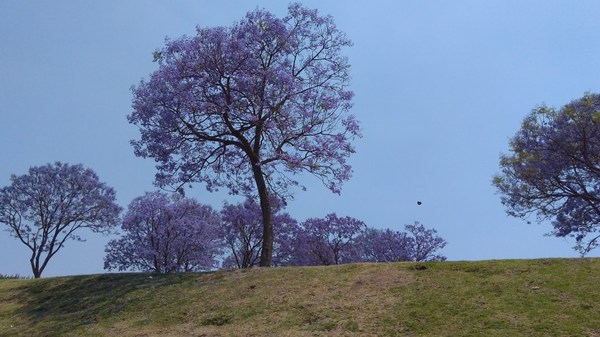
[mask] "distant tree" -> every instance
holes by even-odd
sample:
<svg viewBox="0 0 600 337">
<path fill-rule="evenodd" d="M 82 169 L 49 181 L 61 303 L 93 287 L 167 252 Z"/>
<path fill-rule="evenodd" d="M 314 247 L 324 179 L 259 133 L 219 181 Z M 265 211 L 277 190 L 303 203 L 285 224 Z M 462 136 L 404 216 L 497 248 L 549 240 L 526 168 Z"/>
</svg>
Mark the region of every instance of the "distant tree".
<svg viewBox="0 0 600 337">
<path fill-rule="evenodd" d="M 107 269 L 152 271 L 158 273 L 184 272 L 206 270 L 216 267 L 217 258 L 221 251 L 222 246 L 219 215 L 209 206 L 201 204 L 190 198 L 184 198 L 178 195 L 170 196 L 162 192 L 152 192 L 136 198 L 131 202 L 123 219 L 121 227 L 125 234 L 119 239 L 112 240 L 107 244 L 104 268 Z"/>
<path fill-rule="evenodd" d="M 145 81 L 133 88 L 133 111 L 127 120 L 140 128 L 141 139 L 132 142 L 137 156 L 154 158 L 158 162 L 156 180 L 159 186 L 175 185 L 179 188 L 193 182 L 204 182 L 209 191 L 225 186 L 233 194 L 258 195 L 262 212 L 263 230 L 260 266 L 271 266 L 273 243 L 272 196 L 286 197 L 289 187 L 299 183 L 291 177 L 299 172 L 309 172 L 321 179 L 332 192 L 339 193 L 341 184 L 351 177 L 351 168 L 346 159 L 355 151 L 350 142 L 359 135 L 359 124 L 349 112 L 353 94 L 349 89 L 348 61 L 341 53 L 343 47 L 351 46 L 351 41 L 337 29 L 331 16 L 319 16 L 316 10 L 307 9 L 298 4 L 290 4 L 287 16 L 281 19 L 264 10 L 249 12 L 244 19 L 230 27 L 198 28 L 197 36 L 168 40 L 165 47 L 154 54 L 159 68 Z"/>
<path fill-rule="evenodd" d="M 368 228 L 359 240 L 361 261 L 366 262 L 389 262 L 410 261 L 413 259 L 414 239 L 408 236 L 406 232 L 395 231 L 388 229 L 382 229 Z"/>
<path fill-rule="evenodd" d="M 412 261 L 445 261 L 446 257 L 436 252 L 440 249 L 443 249 L 447 243 L 444 239 L 438 236 L 436 229 L 428 229 L 418 222 L 411 225 L 405 225 L 405 229 L 412 237 L 413 242 L 412 255 Z"/>
<path fill-rule="evenodd" d="M 221 214 L 225 239 L 226 250 L 229 254 L 225 259 L 223 263 L 223 268 L 250 268 L 258 265 L 260 260 L 263 239 L 262 224 L 262 214 L 261 209 L 254 199 L 247 198 L 244 203 L 234 205 L 228 204 L 224 205 Z M 297 227 L 297 223 L 288 213 L 279 213 L 282 207 L 280 202 L 272 199 L 271 204 L 275 206 L 273 214 L 273 222 L 275 231 L 274 240 L 274 248 L 273 265 L 280 265 L 286 261 L 293 247 L 290 246 Z"/>
<path fill-rule="evenodd" d="M 297 265 L 332 265 L 346 263 L 357 262 L 358 257 L 357 252 L 358 239 L 366 229 L 366 225 L 360 220 L 350 217 L 339 217 L 334 213 L 330 213 L 324 218 L 312 218 L 308 219 L 301 224 L 302 230 L 297 238 L 295 244 L 297 249 L 294 253 L 294 258 L 290 263 Z"/>
<path fill-rule="evenodd" d="M 86 241 L 75 233 L 84 228 L 100 233 L 108 233 L 116 226 L 121 209 L 115 202 L 115 191 L 101 182 L 95 172 L 82 166 L 58 162 L 30 168 L 28 174 L 11 177 L 11 184 L 0 189 L 0 222 L 8 226 L 7 230 L 31 250 L 30 264 L 35 278 L 39 278 L 52 257 L 63 248 L 67 239 Z"/>
<path fill-rule="evenodd" d="M 560 237 L 572 236 L 577 240 L 575 247 L 583 256 L 598 245 L 600 217 L 600 95 L 588 93 L 581 98 L 573 101 L 558 110 L 545 106 L 541 106 L 533 110 L 524 120 L 520 129 L 510 141 L 510 155 L 500 155 L 501 173 L 494 176 L 493 183 L 500 193 L 502 202 L 511 216 L 525 219 L 534 214 L 539 222 L 550 220 L 554 228 L 551 234 Z"/>
<path fill-rule="evenodd" d="M 437 235 L 437 231 L 433 229 L 428 229 L 416 221 L 414 225 L 405 225 L 405 231 L 395 231 L 388 229 L 382 229 L 368 228 L 358 240 L 358 244 L 360 257 L 359 260 L 365 262 L 388 262 L 411 261 L 445 261 L 446 257 L 436 252 L 445 247 L 446 241 Z"/>
</svg>

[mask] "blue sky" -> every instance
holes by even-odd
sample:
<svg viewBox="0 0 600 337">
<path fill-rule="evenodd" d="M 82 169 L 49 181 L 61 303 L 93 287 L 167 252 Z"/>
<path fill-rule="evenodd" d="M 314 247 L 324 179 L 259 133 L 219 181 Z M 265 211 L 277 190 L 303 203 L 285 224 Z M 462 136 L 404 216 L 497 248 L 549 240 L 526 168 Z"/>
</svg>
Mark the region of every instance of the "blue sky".
<svg viewBox="0 0 600 337">
<path fill-rule="evenodd" d="M 301 177 L 309 189 L 305 192 L 298 190 L 287 211 L 298 220 L 325 215 L 330 212 L 357 217 L 373 227 L 399 229 L 415 220 L 435 229 L 449 242 L 443 252 L 451 260 L 470 260 L 577 256 L 571 240 L 543 236 L 552 228 L 547 224 L 538 225 L 507 217 L 490 181 L 498 169 L 498 154 L 507 151 L 508 139 L 518 130 L 521 120 L 530 110 L 543 103 L 557 107 L 600 87 L 600 2 L 592 1 L 314 1 L 301 2 L 323 14 L 331 14 L 339 27 L 355 42 L 346 52 L 352 66 L 352 88 L 356 94 L 353 111 L 362 124 L 363 138 L 356 141 L 357 152 L 351 161 L 355 175 L 345 185 L 341 196 L 333 195 L 310 175 Z M 56 161 L 80 163 L 95 170 L 103 181 L 116 189 L 119 203 L 124 207 L 135 197 L 153 189 L 154 162 L 135 157 L 128 140 L 139 137 L 137 129 L 127 123 L 126 117 L 131 111 L 131 86 L 156 69 L 151 52 L 163 45 L 165 36 L 193 35 L 197 26 L 227 26 L 257 7 L 265 8 L 280 16 L 286 14 L 286 1 L 100 1 L 0 1 L 0 187 L 9 184 L 10 174 L 25 174 L 29 167 Z M 103 273 L 104 244 L 111 238 L 85 232 L 87 243 L 71 242 L 50 262 L 43 276 Z M 2 231 L 0 235 L 0 273 L 31 275 L 27 248 Z M 210 194 L 199 184 L 188 194 L 219 209 L 224 200 L 235 201 L 225 193 Z"/>
</svg>

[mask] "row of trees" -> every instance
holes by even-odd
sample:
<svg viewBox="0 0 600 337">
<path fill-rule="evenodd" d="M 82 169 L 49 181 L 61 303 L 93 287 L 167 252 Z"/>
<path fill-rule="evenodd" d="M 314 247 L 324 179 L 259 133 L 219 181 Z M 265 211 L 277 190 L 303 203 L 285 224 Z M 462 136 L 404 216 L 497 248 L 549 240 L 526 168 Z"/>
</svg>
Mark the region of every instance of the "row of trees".
<svg viewBox="0 0 600 337">
<path fill-rule="evenodd" d="M 204 183 L 210 191 L 223 186 L 234 194 L 254 195 L 261 204 L 263 236 L 260 265 L 272 265 L 274 245 L 273 199 L 284 198 L 290 193 L 289 188 L 299 184 L 295 174 L 306 172 L 315 175 L 333 192 L 339 193 L 343 183 L 351 177 L 352 170 L 347 160 L 354 152 L 352 141 L 361 135 L 359 123 L 351 113 L 353 92 L 349 90 L 350 66 L 342 51 L 353 44 L 335 25 L 331 16 L 322 16 L 316 11 L 293 2 L 288 8 L 288 14 L 281 19 L 261 9 L 250 12 L 240 21 L 228 27 L 200 28 L 195 36 L 168 40 L 164 47 L 154 53 L 159 68 L 133 88 L 133 111 L 127 119 L 139 128 L 141 139 L 132 141 L 137 156 L 154 159 L 157 163 L 156 183 L 161 187 L 172 186 L 176 188 L 195 182 Z M 500 156 L 500 172 L 493 180 L 509 215 L 526 219 L 533 215 L 541 222 L 550 221 L 554 229 L 550 234 L 561 237 L 570 236 L 576 239 L 576 248 L 583 256 L 600 244 L 600 97 L 596 94 L 587 94 L 557 110 L 544 106 L 536 108 L 524 120 L 521 128 L 510 142 L 510 153 Z"/>
<path fill-rule="evenodd" d="M 68 239 L 85 241 L 79 234 L 83 228 L 100 233 L 113 233 L 120 223 L 123 234 L 121 238 L 110 241 L 106 248 L 105 269 L 152 271 L 162 273 L 206 270 L 218 268 L 247 268 L 259 265 L 264 242 L 262 208 L 252 197 L 239 204 L 225 204 L 219 212 L 208 206 L 176 193 L 153 192 L 134 199 L 121 220 L 121 207 L 116 204 L 115 191 L 99 180 L 95 172 L 82 166 L 57 163 L 31 168 L 27 174 L 11 177 L 12 184 L 0 189 L 0 223 L 7 225 L 7 230 L 31 250 L 30 263 L 34 277 L 39 278 L 53 256 L 63 248 Z M 273 265 L 281 266 L 302 265 L 325 265 L 365 261 L 371 262 L 441 260 L 446 258 L 435 253 L 446 244 L 433 229 L 427 229 L 418 223 L 406 226 L 406 232 L 368 228 L 362 221 L 349 217 L 339 217 L 333 213 L 323 218 L 312 218 L 300 223 L 283 211 L 283 203 L 279 200 L 270 200 L 275 209 L 272 218 L 275 227 Z"/>
<path fill-rule="evenodd" d="M 290 5 L 286 16 L 279 18 L 264 10 L 257 9 L 229 27 L 199 28 L 195 36 L 168 40 L 154 55 L 159 68 L 133 88 L 133 110 L 127 120 L 139 129 L 141 138 L 131 141 L 137 156 L 153 159 L 157 164 L 156 184 L 162 188 L 172 187 L 179 191 L 192 183 L 203 183 L 209 191 L 224 188 L 258 201 L 261 226 L 249 228 L 246 234 L 257 241 L 242 238 L 248 252 L 235 250 L 236 231 L 218 234 L 209 228 L 191 228 L 179 218 L 190 213 L 194 224 L 213 223 L 212 216 L 228 223 L 236 218 L 236 205 L 219 212 L 198 209 L 193 201 L 169 201 L 167 209 L 160 211 L 150 206 L 132 204 L 123 224 L 126 236 L 108 247 L 108 268 L 124 266 L 161 271 L 188 270 L 211 265 L 219 240 L 210 241 L 216 245 L 203 246 L 204 252 L 193 251 L 201 244 L 192 242 L 174 255 L 176 263 L 149 260 L 137 265 L 132 255 L 122 255 L 111 246 L 126 245 L 137 236 L 144 237 L 149 229 L 138 224 L 177 224 L 176 229 L 160 228 L 162 236 L 182 241 L 186 238 L 223 238 L 232 250 L 232 256 L 225 261 L 231 266 L 270 265 L 329 263 L 341 263 L 357 260 L 379 260 L 381 256 L 394 256 L 385 247 L 394 247 L 393 253 L 416 260 L 427 259 L 427 246 L 420 243 L 419 236 L 438 238 L 417 224 L 406 228 L 407 232 L 381 231 L 366 228 L 360 221 L 330 215 L 323 219 L 309 219 L 301 224 L 276 218 L 282 216 L 280 202 L 292 193 L 290 188 L 299 185 L 297 175 L 304 172 L 314 175 L 334 193 L 340 193 L 341 185 L 353 175 L 347 159 L 354 153 L 353 140 L 361 136 L 359 123 L 351 112 L 353 92 L 349 88 L 349 62 L 341 51 L 352 44 L 345 34 L 337 29 L 332 18 L 296 3 Z M 539 221 L 551 220 L 555 236 L 573 236 L 582 255 L 597 247 L 600 236 L 600 95 L 587 94 L 558 110 L 546 107 L 537 108 L 525 119 L 521 128 L 511 141 L 511 153 L 500 157 L 501 172 L 493 180 L 510 215 L 523 218 L 535 215 Z M 100 233 L 118 225 L 120 208 L 115 202 L 114 190 L 99 181 L 94 172 L 81 166 L 57 163 L 31 169 L 28 175 L 12 177 L 12 184 L 0 190 L 0 223 L 7 224 L 11 233 L 32 251 L 30 262 L 35 277 L 39 277 L 49 261 L 69 238 L 80 239 L 75 232 L 84 226 Z M 343 223 L 350 228 L 362 228 L 352 240 L 344 241 L 349 233 L 340 231 L 325 238 L 327 225 Z M 189 258 L 195 254 L 204 257 L 205 261 Z M 152 217 L 139 220 L 139 214 Z M 321 241 L 310 240 L 321 236 Z"/>
<path fill-rule="evenodd" d="M 351 112 L 353 93 L 349 88 L 349 62 L 341 50 L 352 45 L 351 40 L 337 28 L 331 16 L 324 16 L 297 3 L 291 3 L 284 17 L 280 18 L 265 10 L 257 9 L 248 13 L 238 22 L 228 27 L 199 28 L 196 35 L 167 40 L 165 46 L 153 54 L 159 68 L 133 88 L 132 112 L 126 118 L 140 129 L 140 138 L 132 141 L 135 155 L 153 159 L 157 164 L 156 184 L 163 189 L 172 187 L 179 191 L 193 183 L 202 183 L 210 191 L 225 187 L 232 194 L 241 194 L 258 200 L 262 217 L 262 239 L 259 264 L 264 267 L 273 265 L 274 239 L 274 200 L 284 199 L 291 194 L 290 187 L 300 185 L 296 175 L 305 171 L 317 177 L 334 193 L 340 193 L 341 185 L 351 177 L 353 171 L 347 160 L 355 151 L 351 141 L 361 136 L 359 123 Z M 84 218 L 76 217 L 72 220 L 43 216 L 33 227 L 21 224 L 22 211 L 7 206 L 2 219 L 32 251 L 32 267 L 40 274 L 48 260 L 37 263 L 45 253 L 55 254 L 54 245 L 61 249 L 63 242 L 58 233 L 53 240 L 39 244 L 30 243 L 52 234 L 41 228 L 59 228 L 54 233 L 62 232 L 65 223 L 94 229 L 93 223 L 114 223 L 114 219 Z M 118 206 L 114 205 L 111 215 L 116 217 Z"/>
<path fill-rule="evenodd" d="M 105 269 L 153 271 L 160 273 L 208 270 L 216 268 L 249 268 L 259 265 L 262 247 L 262 213 L 259 205 L 253 198 L 239 204 L 225 204 L 221 211 L 217 212 L 210 207 L 176 194 L 170 196 L 162 192 L 153 192 L 137 198 L 130 204 L 121 226 L 124 233 L 120 239 L 110 241 L 106 248 Z M 310 218 L 300 224 L 288 214 L 282 211 L 281 202 L 271 201 L 276 207 L 272 217 L 275 229 L 273 259 L 273 266 L 328 265 L 357 262 L 380 262 L 405 261 L 446 260 L 436 252 L 447 244 L 433 229 L 427 229 L 419 223 L 405 226 L 406 232 L 369 228 L 360 220 L 350 217 L 340 217 L 332 213 L 323 218 Z"/>
</svg>

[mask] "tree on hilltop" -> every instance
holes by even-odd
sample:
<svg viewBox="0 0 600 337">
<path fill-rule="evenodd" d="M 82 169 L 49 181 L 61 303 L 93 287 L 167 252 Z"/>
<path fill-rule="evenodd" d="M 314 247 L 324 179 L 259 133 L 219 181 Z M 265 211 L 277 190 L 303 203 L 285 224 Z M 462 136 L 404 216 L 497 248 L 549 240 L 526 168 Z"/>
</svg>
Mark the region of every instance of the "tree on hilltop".
<svg viewBox="0 0 600 337">
<path fill-rule="evenodd" d="M 162 192 L 152 192 L 136 198 L 129 204 L 127 212 L 123 219 L 121 228 L 126 233 L 119 239 L 112 240 L 106 245 L 105 269 L 132 270 L 161 273 L 183 272 L 209 270 L 215 267 L 222 248 L 222 234 L 219 214 L 209 206 L 200 204 L 196 200 L 175 195 L 170 196 Z"/>
<path fill-rule="evenodd" d="M 316 175 L 332 192 L 339 193 L 341 184 L 351 177 L 351 168 L 346 159 L 355 151 L 350 142 L 359 135 L 359 123 L 349 111 L 353 94 L 349 89 L 349 63 L 341 53 L 343 47 L 351 46 L 351 41 L 337 29 L 331 16 L 323 16 L 298 4 L 290 4 L 286 17 L 278 18 L 263 9 L 250 12 L 239 22 L 229 27 L 199 28 L 195 36 L 168 40 L 165 47 L 154 53 L 159 68 L 133 88 L 133 111 L 128 117 L 129 122 L 140 127 L 141 139 L 132 142 L 137 156 L 154 158 L 157 163 L 156 183 L 160 186 L 174 186 L 178 188 L 194 182 L 204 183 L 210 192 L 224 186 L 233 194 L 258 195 L 262 214 L 263 235 L 260 266 L 271 266 L 273 251 L 273 226 L 271 196 L 289 197 L 289 187 L 299 184 L 293 176 L 304 171 Z"/>
<path fill-rule="evenodd" d="M 363 221 L 348 216 L 340 217 L 335 213 L 331 213 L 322 218 L 310 218 L 304 221 L 301 225 L 302 230 L 296 238 L 294 258 L 291 264 L 300 265 L 333 265 L 356 262 L 360 262 L 360 258 L 357 252 L 360 249 L 359 244 L 359 239 L 367 228 Z"/>
<path fill-rule="evenodd" d="M 101 182 L 95 172 L 80 165 L 73 165 L 57 162 L 52 164 L 30 168 L 28 174 L 19 176 L 13 175 L 9 186 L 0 189 L 0 222 L 8 226 L 7 230 L 31 250 L 30 264 L 35 278 L 39 278 L 53 256 L 61 250 L 68 239 L 86 241 L 76 233 L 85 227 L 93 232 L 108 233 L 116 226 L 121 209 L 115 202 L 115 191 Z"/>
<path fill-rule="evenodd" d="M 526 219 L 533 214 L 540 222 L 550 220 L 554 229 L 550 234 L 560 237 L 572 236 L 576 241 L 576 248 L 583 256 L 597 246 L 600 236 L 600 95 L 588 93 L 557 110 L 546 106 L 541 106 L 533 110 L 524 120 L 520 129 L 510 141 L 510 154 L 500 155 L 500 164 L 501 172 L 494 177 L 493 182 L 501 196 L 501 200 L 510 216 Z"/>
<path fill-rule="evenodd" d="M 248 198 L 241 204 L 225 204 L 221 211 L 222 227 L 226 249 L 229 254 L 222 263 L 225 268 L 249 268 L 259 265 L 263 238 L 262 224 L 263 224 L 261 208 L 254 199 Z M 291 252 L 294 251 L 293 240 L 299 230 L 297 222 L 287 213 L 279 213 L 282 209 L 282 203 L 271 199 L 273 210 L 272 220 L 274 225 L 274 238 L 273 265 L 283 265 L 289 260 Z"/>
</svg>

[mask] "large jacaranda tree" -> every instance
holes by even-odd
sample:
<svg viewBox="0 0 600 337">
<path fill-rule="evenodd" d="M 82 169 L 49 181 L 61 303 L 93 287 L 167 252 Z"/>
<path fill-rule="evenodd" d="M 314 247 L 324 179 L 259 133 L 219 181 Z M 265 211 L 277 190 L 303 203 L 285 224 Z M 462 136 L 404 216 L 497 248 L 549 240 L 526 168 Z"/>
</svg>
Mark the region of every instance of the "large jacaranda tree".
<svg viewBox="0 0 600 337">
<path fill-rule="evenodd" d="M 174 186 L 178 188 L 193 182 L 204 182 L 209 191 L 225 186 L 233 194 L 258 195 L 263 216 L 263 237 L 260 266 L 270 266 L 273 252 L 273 229 L 271 195 L 289 196 L 288 187 L 298 184 L 293 175 L 307 171 L 318 177 L 333 192 L 339 193 L 341 183 L 350 178 L 351 168 L 346 159 L 355 151 L 350 142 L 359 135 L 359 124 L 349 111 L 353 94 L 349 89 L 349 64 L 341 49 L 351 45 L 351 41 L 335 26 L 332 17 L 319 15 L 316 10 L 307 9 L 298 4 L 291 4 L 285 17 L 279 18 L 264 10 L 251 11 L 239 22 L 229 27 L 199 28 L 195 36 L 168 40 L 165 47 L 154 53 L 159 69 L 133 88 L 133 111 L 128 117 L 129 122 L 139 126 L 141 139 L 132 141 L 137 156 L 154 158 L 157 162 L 156 182 L 160 186 Z"/>
<path fill-rule="evenodd" d="M 0 189 L 0 222 L 8 226 L 7 230 L 31 250 L 30 264 L 35 278 L 39 278 L 52 257 L 63 248 L 68 239 L 83 241 L 85 240 L 76 233 L 85 227 L 93 232 L 108 233 L 116 226 L 121 209 L 115 202 L 115 191 L 100 181 L 95 172 L 80 165 L 73 165 L 57 162 L 52 164 L 30 168 L 28 174 L 19 176 L 13 175 L 9 186 Z"/>
<path fill-rule="evenodd" d="M 123 219 L 121 227 L 125 234 L 119 239 L 112 240 L 106 245 L 105 269 L 132 270 L 149 271 L 159 273 L 183 272 L 209 270 L 215 267 L 222 248 L 222 234 L 219 214 L 208 205 L 204 205 L 191 198 L 184 198 L 177 194 L 170 196 L 162 192 L 152 192 L 136 198 L 129 204 L 127 212 Z"/>
<path fill-rule="evenodd" d="M 583 256 L 598 245 L 600 217 L 600 94 L 585 94 L 582 98 L 575 100 L 558 110 L 545 106 L 534 109 L 524 120 L 520 129 L 510 142 L 510 154 L 500 156 L 501 173 L 494 176 L 493 183 L 500 193 L 502 202 L 506 207 L 508 215 L 525 219 L 534 214 L 539 221 L 550 220 L 554 228 L 551 234 L 560 237 L 573 236 L 576 240 L 576 248 Z"/>
</svg>

